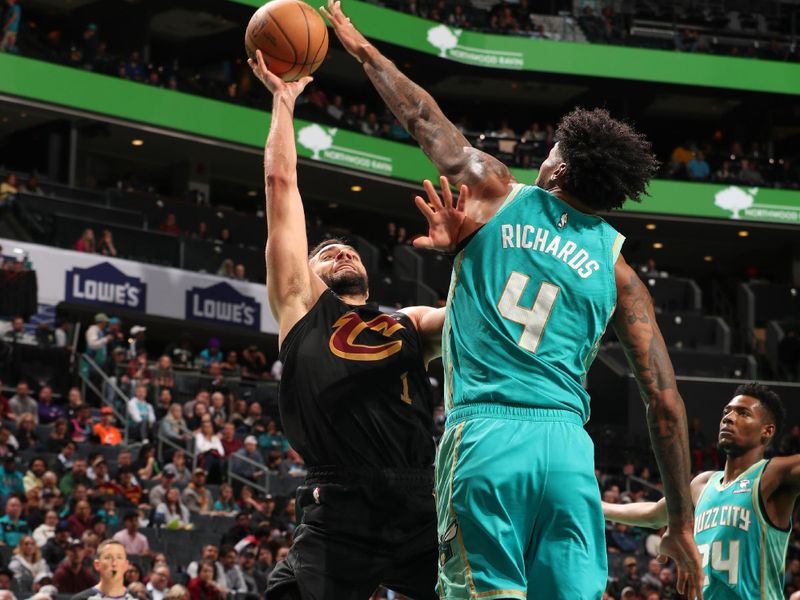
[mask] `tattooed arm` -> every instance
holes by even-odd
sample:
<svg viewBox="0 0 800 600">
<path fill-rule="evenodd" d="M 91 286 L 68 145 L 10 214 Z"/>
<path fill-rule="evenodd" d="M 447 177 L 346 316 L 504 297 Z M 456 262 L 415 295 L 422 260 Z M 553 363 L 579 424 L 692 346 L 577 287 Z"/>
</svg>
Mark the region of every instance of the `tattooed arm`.
<svg viewBox="0 0 800 600">
<path fill-rule="evenodd" d="M 509 183 L 513 183 L 513 177 L 507 167 L 497 159 L 472 147 L 453 123 L 449 121 L 435 101 L 426 91 L 406 77 L 394 64 L 380 53 L 352 24 L 342 11 L 338 1 L 328 0 L 327 9 L 321 8 L 346 50 L 361 62 L 366 73 L 388 106 L 406 130 L 414 137 L 442 175 L 446 176 L 452 184 L 458 187 L 462 184 L 470 186 L 473 192 L 473 199 L 490 201 L 507 194 Z"/>
<path fill-rule="evenodd" d="M 636 379 L 646 410 L 649 433 L 664 487 L 669 531 L 662 542 L 661 552 L 674 558 L 679 568 L 679 583 L 689 583 L 690 590 L 702 591 L 702 574 L 699 555 L 693 540 L 693 506 L 689 483 L 691 478 L 686 414 L 683 401 L 678 392 L 673 370 L 666 346 L 657 324 L 650 294 L 635 272 L 620 255 L 615 267 L 617 302 L 613 325 L 625 351 L 630 366 Z"/>
</svg>

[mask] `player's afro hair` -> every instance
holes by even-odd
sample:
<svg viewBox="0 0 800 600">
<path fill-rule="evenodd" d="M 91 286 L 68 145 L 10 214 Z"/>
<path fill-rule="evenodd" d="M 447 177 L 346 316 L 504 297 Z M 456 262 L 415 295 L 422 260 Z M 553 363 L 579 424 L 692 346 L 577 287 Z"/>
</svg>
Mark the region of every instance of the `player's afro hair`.
<svg viewBox="0 0 800 600">
<path fill-rule="evenodd" d="M 741 395 L 752 397 L 757 399 L 766 410 L 767 416 L 775 425 L 775 432 L 771 441 L 777 440 L 787 416 L 785 407 L 779 395 L 774 391 L 765 385 L 754 382 L 739 385 L 734 392 L 734 397 Z"/>
<path fill-rule="evenodd" d="M 559 183 L 560 187 L 596 210 L 609 210 L 622 207 L 627 198 L 640 202 L 642 193 L 647 195 L 646 186 L 657 170 L 658 164 L 649 141 L 628 124 L 612 118 L 606 109 L 590 109 L 577 108 L 563 117 L 558 126 L 555 136 L 559 144 L 559 150 L 568 168 Z"/>
</svg>

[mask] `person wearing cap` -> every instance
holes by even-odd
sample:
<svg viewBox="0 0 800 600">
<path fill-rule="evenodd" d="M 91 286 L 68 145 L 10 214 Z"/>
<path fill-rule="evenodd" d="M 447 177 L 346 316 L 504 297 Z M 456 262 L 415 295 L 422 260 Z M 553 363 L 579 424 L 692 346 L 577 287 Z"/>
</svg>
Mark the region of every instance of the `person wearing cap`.
<svg viewBox="0 0 800 600">
<path fill-rule="evenodd" d="M 172 470 L 168 471 L 165 468 L 162 472 L 161 477 L 157 484 L 150 489 L 148 496 L 149 504 L 152 506 L 156 507 L 163 502 L 168 491 L 173 487 L 175 480 L 175 474 Z"/>
<path fill-rule="evenodd" d="M 42 574 L 51 575 L 50 570 L 46 562 L 42 557 L 41 552 L 32 536 L 26 535 L 21 537 L 13 556 L 8 566 L 14 574 L 15 583 L 22 594 L 26 597 L 31 594 L 34 582 L 36 577 Z"/>
<path fill-rule="evenodd" d="M 107 357 L 107 346 L 112 340 L 114 336 L 105 332 L 109 321 L 109 318 L 107 314 L 101 312 L 94 315 L 94 323 L 88 327 L 85 334 L 86 348 L 86 353 L 97 365 L 101 367 L 105 364 Z M 88 374 L 90 372 L 88 365 L 82 369 Z"/>
<path fill-rule="evenodd" d="M 8 498 L 13 494 L 23 494 L 25 490 L 24 485 L 24 477 L 17 467 L 15 454 L 11 453 L 7 453 L 3 458 L 0 468 L 0 500 Z"/>
<path fill-rule="evenodd" d="M 93 428 L 93 432 L 101 444 L 114 446 L 120 444 L 123 438 L 122 433 L 113 423 L 114 421 L 113 409 L 109 406 L 103 406 L 100 411 L 101 414 L 100 421 L 95 424 Z"/>
<path fill-rule="evenodd" d="M 12 496 L 6 502 L 5 509 L 5 513 L 0 519 L 0 545 L 5 545 L 14 548 L 18 545 L 22 537 L 31 533 L 30 529 L 26 521 L 22 519 L 22 502 L 18 497 Z"/>
<path fill-rule="evenodd" d="M 261 453 L 258 450 L 258 446 L 256 437 L 252 435 L 248 435 L 244 441 L 244 446 L 235 453 L 231 459 L 232 463 L 231 468 L 234 473 L 251 481 L 254 481 L 265 473 L 266 469 Z"/>
<path fill-rule="evenodd" d="M 53 582 L 61 594 L 76 594 L 87 588 L 92 586 L 97 582 L 97 578 L 91 570 L 83 564 L 85 556 L 85 549 L 83 543 L 77 540 L 70 540 L 66 547 L 66 558 L 59 564 L 54 573 L 53 578 Z"/>
<path fill-rule="evenodd" d="M 127 350 L 127 340 L 122 330 L 121 320 L 115 316 L 109 319 L 106 333 L 112 337 L 107 346 L 107 355 L 110 356 L 119 348 L 123 349 L 123 351 Z"/>
<path fill-rule="evenodd" d="M 224 359 L 223 353 L 220 349 L 220 340 L 216 337 L 211 337 L 208 341 L 207 347 L 202 350 L 197 356 L 196 362 L 205 370 L 209 367 L 212 362 L 221 363 Z"/>
<path fill-rule="evenodd" d="M 641 579 L 638 573 L 638 566 L 636 558 L 633 556 L 626 556 L 623 561 L 623 573 L 618 582 L 617 589 L 629 587 L 633 589 L 637 594 L 641 586 Z"/>
<path fill-rule="evenodd" d="M 193 513 L 207 514 L 213 510 L 213 499 L 211 493 L 205 486 L 207 472 L 202 468 L 198 467 L 193 470 L 192 479 L 183 491 L 181 497 L 184 505 Z"/>
<path fill-rule="evenodd" d="M 125 548 L 120 542 L 112 539 L 107 539 L 99 544 L 93 564 L 95 571 L 99 573 L 100 579 L 99 583 L 90 588 L 73 595 L 72 600 L 138 600 L 125 588 L 124 577 L 129 565 Z"/>
<path fill-rule="evenodd" d="M 54 528 L 54 534 L 42 547 L 42 555 L 50 568 L 54 573 L 62 562 L 66 557 L 68 548 L 72 540 L 70 534 L 68 525 L 64 522 L 58 522 Z"/>
</svg>

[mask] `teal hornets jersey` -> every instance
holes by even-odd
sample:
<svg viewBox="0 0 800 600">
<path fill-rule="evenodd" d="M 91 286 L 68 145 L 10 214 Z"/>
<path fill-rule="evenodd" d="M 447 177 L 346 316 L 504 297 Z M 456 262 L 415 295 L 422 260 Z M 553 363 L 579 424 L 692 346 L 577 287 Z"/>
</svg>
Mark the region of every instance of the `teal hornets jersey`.
<svg viewBox="0 0 800 600">
<path fill-rule="evenodd" d="M 783 531 L 770 523 L 764 511 L 760 496 L 760 480 L 768 461 L 760 460 L 726 486 L 722 486 L 723 472 L 714 472 L 703 491 L 695 509 L 695 539 L 702 557 L 705 578 L 703 591 L 705 600 L 783 600 L 784 566 L 791 525 Z"/>
<path fill-rule="evenodd" d="M 616 304 L 614 265 L 624 238 L 602 218 L 580 212 L 539 187 L 516 185 L 498 212 L 480 228 L 456 256 L 447 303 L 443 337 L 444 356 L 446 409 L 477 403 L 495 403 L 545 409 L 561 409 L 578 413 L 585 423 L 589 417 L 589 396 L 582 384 Z"/>
</svg>

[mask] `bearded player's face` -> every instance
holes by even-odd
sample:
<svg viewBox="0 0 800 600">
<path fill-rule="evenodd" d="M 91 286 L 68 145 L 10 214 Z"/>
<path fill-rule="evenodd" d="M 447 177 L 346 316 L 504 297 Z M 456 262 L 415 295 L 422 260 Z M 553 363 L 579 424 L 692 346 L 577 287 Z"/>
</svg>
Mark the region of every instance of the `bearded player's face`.
<svg viewBox="0 0 800 600">
<path fill-rule="evenodd" d="M 366 270 L 359 255 L 352 247 L 341 244 L 331 244 L 324 247 L 311 259 L 310 264 L 312 269 L 332 291 L 339 295 L 357 295 L 366 294 L 368 290 L 368 279 Z"/>
</svg>

